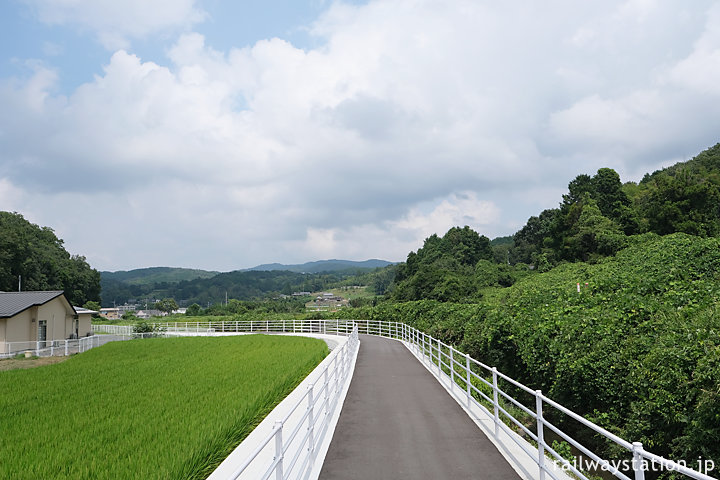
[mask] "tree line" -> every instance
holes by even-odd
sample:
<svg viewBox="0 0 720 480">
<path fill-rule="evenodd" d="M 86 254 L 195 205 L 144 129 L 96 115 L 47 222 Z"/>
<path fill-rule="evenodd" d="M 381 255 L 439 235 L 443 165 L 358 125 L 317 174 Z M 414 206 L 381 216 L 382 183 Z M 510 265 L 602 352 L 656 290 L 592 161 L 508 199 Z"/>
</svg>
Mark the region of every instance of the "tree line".
<svg viewBox="0 0 720 480">
<path fill-rule="evenodd" d="M 89 301 L 100 302 L 100 273 L 91 267 L 82 255 L 71 255 L 63 246 L 63 240 L 59 239 L 51 228 L 38 226 L 28 221 L 19 213 L 1 211 L 0 216 L 0 291 L 17 291 L 19 286 L 23 291 L 63 290 L 70 303 L 76 306 L 83 306 Z"/>
</svg>

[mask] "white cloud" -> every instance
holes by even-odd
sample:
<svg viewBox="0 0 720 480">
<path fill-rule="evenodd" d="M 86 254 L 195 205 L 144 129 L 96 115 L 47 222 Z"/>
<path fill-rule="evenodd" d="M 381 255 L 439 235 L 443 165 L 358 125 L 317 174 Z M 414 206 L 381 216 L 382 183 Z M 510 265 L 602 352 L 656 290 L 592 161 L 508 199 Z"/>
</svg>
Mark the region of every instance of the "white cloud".
<svg viewBox="0 0 720 480">
<path fill-rule="evenodd" d="M 452 194 L 443 200 L 430 211 L 426 213 L 421 208 L 412 208 L 406 216 L 398 221 L 390 222 L 390 225 L 398 229 L 412 232 L 415 242 L 420 241 L 434 233 L 441 234 L 455 226 L 468 226 L 482 232 L 487 226 L 499 221 L 500 210 L 493 202 L 478 200 L 476 192 L 461 192 Z"/>
<path fill-rule="evenodd" d="M 392 260 L 402 261 L 409 251 L 417 249 L 425 239 L 434 233 L 442 234 L 454 226 L 469 226 L 477 231 L 487 232 L 487 228 L 499 220 L 500 210 L 493 202 L 479 200 L 475 192 L 454 193 L 439 201 L 425 203 L 413 208 L 397 220 L 388 220 L 374 224 L 351 225 L 347 228 L 307 228 L 305 240 L 301 242 L 290 242 L 287 248 L 294 248 L 304 253 L 307 258 L 338 258 L 366 259 L 377 255 L 377 245 L 383 245 L 383 256 Z M 386 239 L 394 239 L 390 244 Z"/>
<path fill-rule="evenodd" d="M 693 50 L 689 56 L 678 63 L 671 69 L 668 76 L 671 81 L 681 86 L 695 91 L 701 94 L 720 96 L 720 5 L 715 5 L 709 12 L 704 31 L 700 38 L 695 42 Z"/>
<path fill-rule="evenodd" d="M 93 32 L 105 47 L 111 50 L 127 48 L 131 39 L 143 38 L 149 35 L 173 30 L 179 28 L 187 28 L 206 19 L 206 13 L 196 5 L 196 0 L 126 0 L 122 1 L 110 0 L 22 0 L 33 8 L 42 22 L 47 24 L 76 26 Z"/>
<path fill-rule="evenodd" d="M 712 11 L 670 2 L 614 2 L 594 4 L 590 13 L 575 2 L 555 0 L 550 5 L 463 1 L 388 0 L 353 6 L 336 3 L 310 28 L 321 46 L 304 50 L 277 38 L 226 51 L 212 49 L 197 31 L 180 35 L 165 60 L 147 61 L 122 49 L 114 53 L 98 75 L 66 96 L 55 94 L 58 72 L 37 63 L 28 79 L 0 80 L 1 187 L 25 200 L 19 205 L 50 226 L 62 225 L 63 237 L 102 268 L 173 264 L 226 270 L 274 261 L 297 262 L 327 257 L 402 259 L 432 233 L 443 234 L 449 227 L 468 225 L 491 237 L 513 233 L 528 217 L 556 204 L 569 179 L 604 166 L 635 172 L 693 154 L 717 141 L 720 119 L 707 96 L 715 94 L 715 77 L 717 45 Z M 113 3 L 33 3 L 47 23 L 81 25 L 97 33 L 114 32 L 123 41 L 202 21 L 201 7 L 189 2 L 171 2 L 165 13 L 137 1 L 111 22 Z M 101 242 L 81 232 L 80 225 L 131 225 L 133 231 Z M 139 25 L 129 25 L 145 8 L 153 8 Z"/>
</svg>

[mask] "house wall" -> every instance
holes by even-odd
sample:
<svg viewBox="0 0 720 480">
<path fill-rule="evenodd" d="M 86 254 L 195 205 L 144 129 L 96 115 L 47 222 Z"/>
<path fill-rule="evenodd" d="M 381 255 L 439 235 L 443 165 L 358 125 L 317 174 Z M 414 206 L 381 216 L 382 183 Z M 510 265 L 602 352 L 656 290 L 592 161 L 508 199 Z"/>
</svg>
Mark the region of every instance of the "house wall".
<svg viewBox="0 0 720 480">
<path fill-rule="evenodd" d="M 7 346 L 5 343 L 6 320 L 7 319 L 0 319 L 0 354 L 7 353 Z"/>
<path fill-rule="evenodd" d="M 79 314 L 78 317 L 79 324 L 78 329 L 78 336 L 81 337 L 90 335 L 92 331 L 91 322 L 92 314 Z"/>
<path fill-rule="evenodd" d="M 5 320 L 6 325 L 5 340 L 7 342 L 20 342 L 33 341 L 37 340 L 37 322 L 33 323 L 30 321 L 34 318 L 37 318 L 37 308 L 33 307 Z"/>
<path fill-rule="evenodd" d="M 40 320 L 47 320 L 47 340 L 63 340 L 68 338 L 72 332 L 72 311 L 68 312 L 68 307 L 63 297 L 57 297 L 51 301 L 38 307 L 38 315 L 35 328 L 36 336 L 31 340 L 37 340 L 37 326 Z"/>
<path fill-rule="evenodd" d="M 43 305 L 30 308 L 12 317 L 5 319 L 5 342 L 34 342 L 38 340 L 38 326 L 40 321 L 45 320 L 47 324 L 47 333 L 46 340 L 63 340 L 68 338 L 73 331 L 73 324 L 72 311 L 64 297 L 58 297 Z"/>
</svg>

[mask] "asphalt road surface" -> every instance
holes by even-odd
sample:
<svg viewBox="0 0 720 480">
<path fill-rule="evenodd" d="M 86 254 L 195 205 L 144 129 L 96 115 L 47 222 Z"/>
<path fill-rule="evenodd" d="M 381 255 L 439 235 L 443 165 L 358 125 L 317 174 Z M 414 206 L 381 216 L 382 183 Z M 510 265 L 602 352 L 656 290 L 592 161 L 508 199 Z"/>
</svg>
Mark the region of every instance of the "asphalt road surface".
<svg viewBox="0 0 720 480">
<path fill-rule="evenodd" d="M 415 480 L 470 479 L 520 479 L 517 474 L 483 433 L 439 383 L 399 341 L 363 335 L 354 374 L 339 420 L 320 475 L 320 480 L 353 479 L 411 479 Z"/>
</svg>

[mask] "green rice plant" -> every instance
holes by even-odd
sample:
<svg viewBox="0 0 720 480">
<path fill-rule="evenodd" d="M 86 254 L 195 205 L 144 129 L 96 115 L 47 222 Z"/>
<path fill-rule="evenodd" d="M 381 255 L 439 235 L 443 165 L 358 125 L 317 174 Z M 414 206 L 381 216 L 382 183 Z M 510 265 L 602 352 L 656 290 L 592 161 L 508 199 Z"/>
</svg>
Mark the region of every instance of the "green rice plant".
<svg viewBox="0 0 720 480">
<path fill-rule="evenodd" d="M 298 337 L 250 335 L 213 338 L 205 337 L 137 340 L 111 343 L 76 356 L 62 363 L 35 369 L 0 372 L 0 383 L 3 393 L 0 397 L 0 478 L 25 479 L 82 479 L 137 478 L 150 479 L 205 478 L 242 440 L 329 352 L 322 340 Z"/>
</svg>

